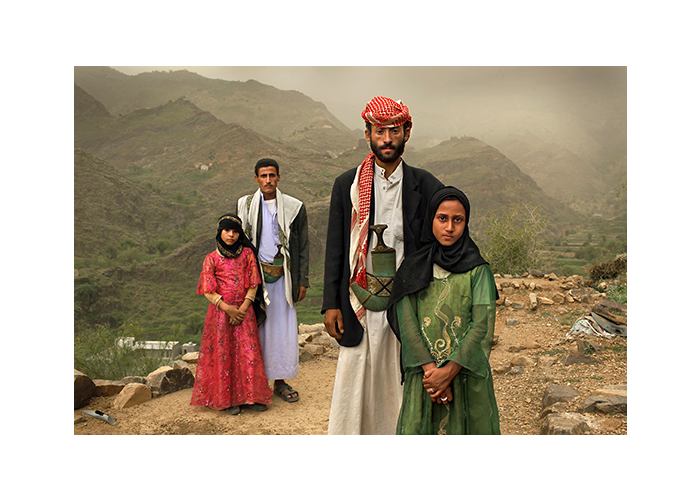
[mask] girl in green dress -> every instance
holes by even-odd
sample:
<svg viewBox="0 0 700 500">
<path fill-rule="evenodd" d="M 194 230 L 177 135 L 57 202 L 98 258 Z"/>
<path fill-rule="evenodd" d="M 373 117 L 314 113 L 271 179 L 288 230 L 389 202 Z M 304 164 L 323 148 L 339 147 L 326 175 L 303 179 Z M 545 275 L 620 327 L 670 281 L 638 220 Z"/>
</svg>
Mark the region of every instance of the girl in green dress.
<svg viewBox="0 0 700 500">
<path fill-rule="evenodd" d="M 494 277 L 487 263 L 481 256 L 468 231 L 469 203 L 465 193 L 453 187 L 444 187 L 436 192 L 430 201 L 421 236 L 423 247 L 405 259 L 396 274 L 388 314 L 389 322 L 401 341 L 402 368 L 404 380 L 403 401 L 397 425 L 397 434 L 500 434 L 499 419 L 491 372 L 488 360 L 493 337 L 497 294 Z"/>
</svg>

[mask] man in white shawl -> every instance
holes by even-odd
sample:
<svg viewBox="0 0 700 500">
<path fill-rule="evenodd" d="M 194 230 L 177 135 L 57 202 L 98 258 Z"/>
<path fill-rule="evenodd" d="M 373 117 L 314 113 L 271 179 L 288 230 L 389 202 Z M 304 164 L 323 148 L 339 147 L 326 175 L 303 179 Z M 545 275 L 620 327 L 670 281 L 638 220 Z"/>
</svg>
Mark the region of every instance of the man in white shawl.
<svg viewBox="0 0 700 500">
<path fill-rule="evenodd" d="M 305 207 L 300 200 L 283 193 L 277 188 L 280 178 L 278 161 L 264 157 L 255 164 L 255 179 L 260 187 L 254 194 L 241 197 L 237 203 L 236 212 L 242 221 L 244 230 L 257 249 L 263 280 L 263 294 L 266 311 L 266 319 L 260 328 L 260 339 L 267 379 L 274 380 L 273 391 L 283 400 L 290 403 L 298 401 L 300 395 L 285 381 L 296 376 L 299 368 L 297 315 L 294 304 L 304 299 L 309 284 L 308 277 L 309 258 L 308 247 L 308 225 Z"/>
</svg>

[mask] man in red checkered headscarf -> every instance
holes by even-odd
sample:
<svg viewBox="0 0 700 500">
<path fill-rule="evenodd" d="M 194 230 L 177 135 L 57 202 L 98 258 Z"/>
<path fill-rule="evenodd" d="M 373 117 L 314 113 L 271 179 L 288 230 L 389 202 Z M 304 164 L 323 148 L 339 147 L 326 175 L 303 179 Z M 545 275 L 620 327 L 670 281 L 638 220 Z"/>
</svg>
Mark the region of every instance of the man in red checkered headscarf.
<svg viewBox="0 0 700 500">
<path fill-rule="evenodd" d="M 323 305 L 324 321 L 327 330 L 341 345 L 329 421 L 329 434 L 394 434 L 402 395 L 400 380 L 399 344 L 386 319 L 386 311 L 367 311 L 350 287 L 351 283 L 367 288 L 367 273 L 372 271 L 371 249 L 376 243 L 376 236 L 368 232 L 371 224 L 384 224 L 388 226 L 383 235 L 385 244 L 396 249 L 396 265 L 420 246 L 420 230 L 428 201 L 443 184 L 425 170 L 410 166 L 403 161 L 404 148 L 411 135 L 412 120 L 408 107 L 399 100 L 378 96 L 368 102 L 361 114 L 365 124 L 365 135 L 370 151 L 360 165 L 338 176 L 335 181 L 331 198 L 326 246 Z"/>
</svg>

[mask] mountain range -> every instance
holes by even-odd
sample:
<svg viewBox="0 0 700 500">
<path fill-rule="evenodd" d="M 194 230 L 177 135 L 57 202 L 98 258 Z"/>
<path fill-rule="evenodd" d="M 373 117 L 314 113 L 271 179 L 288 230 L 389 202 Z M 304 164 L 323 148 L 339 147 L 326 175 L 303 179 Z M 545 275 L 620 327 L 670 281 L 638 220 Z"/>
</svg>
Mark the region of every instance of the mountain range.
<svg viewBox="0 0 700 500">
<path fill-rule="evenodd" d="M 184 71 L 127 76 L 109 68 L 76 68 L 74 94 L 75 166 L 75 241 L 76 283 L 90 282 L 105 292 L 105 304 L 120 304 L 110 323 L 120 324 L 139 320 L 175 328 L 182 314 L 196 316 L 202 305 L 192 294 L 203 256 L 212 249 L 217 216 L 232 209 L 237 198 L 257 189 L 252 168 L 260 157 L 272 157 L 280 161 L 280 189 L 304 201 L 308 210 L 313 284 L 320 284 L 330 193 L 335 176 L 358 165 L 369 150 L 358 132 L 351 132 L 322 105 L 297 92 L 280 90 L 255 82 L 232 82 L 212 80 Z M 574 224 L 583 216 L 543 191 L 536 181 L 497 148 L 478 139 L 464 136 L 452 138 L 425 150 L 408 147 L 404 156 L 406 163 L 428 169 L 443 182 L 463 189 L 470 198 L 475 230 L 486 216 L 523 203 L 540 209 L 555 233 Z M 154 306 L 149 298 L 162 293 L 167 286 L 167 297 Z"/>
</svg>

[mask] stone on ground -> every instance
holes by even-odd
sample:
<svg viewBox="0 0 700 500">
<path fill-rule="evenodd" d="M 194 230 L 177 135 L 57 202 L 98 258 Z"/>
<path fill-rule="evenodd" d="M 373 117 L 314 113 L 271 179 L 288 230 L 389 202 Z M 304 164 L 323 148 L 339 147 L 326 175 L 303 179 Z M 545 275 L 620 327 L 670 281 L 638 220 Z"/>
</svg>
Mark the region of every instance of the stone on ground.
<svg viewBox="0 0 700 500">
<path fill-rule="evenodd" d="M 576 413 L 553 413 L 545 416 L 541 430 L 541 434 L 552 435 L 579 435 L 589 433 L 590 427 L 584 416 Z"/>
<path fill-rule="evenodd" d="M 74 409 L 81 408 L 87 404 L 91 397 L 95 395 L 96 388 L 95 384 L 90 377 L 79 371 L 74 369 Z"/>
<path fill-rule="evenodd" d="M 106 380 L 100 379 L 95 379 L 94 382 L 96 389 L 96 395 L 106 397 L 113 396 L 120 393 L 126 384 L 125 382 L 121 381 Z"/>
<path fill-rule="evenodd" d="M 579 395 L 579 392 L 570 386 L 558 384 L 549 384 L 545 390 L 542 403 L 542 407 L 544 408 L 560 401 L 569 401 L 575 398 Z"/>
<path fill-rule="evenodd" d="M 152 399 L 152 394 L 150 389 L 146 384 L 132 383 L 126 385 L 122 391 L 117 395 L 112 404 L 114 408 L 121 409 L 136 405 Z"/>
<path fill-rule="evenodd" d="M 194 377 L 189 368 L 174 368 L 170 366 L 163 366 L 150 373 L 146 378 L 148 386 L 152 392 L 161 395 L 177 391 L 183 389 L 193 387 L 194 381 Z"/>
</svg>

